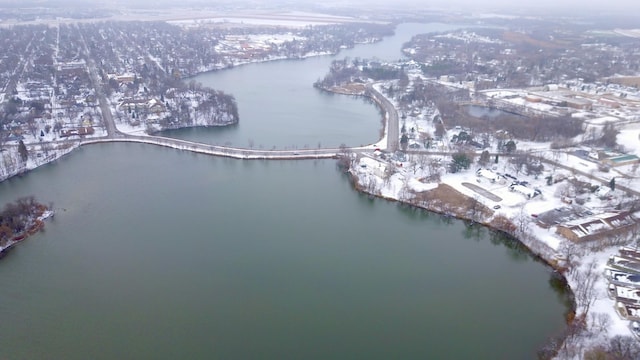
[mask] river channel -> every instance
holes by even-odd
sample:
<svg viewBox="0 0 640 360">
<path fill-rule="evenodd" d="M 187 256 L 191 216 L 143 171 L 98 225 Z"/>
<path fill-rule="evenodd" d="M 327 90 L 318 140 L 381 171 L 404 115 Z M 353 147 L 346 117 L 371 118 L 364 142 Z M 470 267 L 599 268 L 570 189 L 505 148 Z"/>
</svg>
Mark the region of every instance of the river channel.
<svg viewBox="0 0 640 360">
<path fill-rule="evenodd" d="M 211 157 L 140 144 L 106 144 L 87 146 L 56 162 L 0 184 L 0 205 L 24 195 L 35 195 L 40 201 L 53 202 L 57 213 L 44 232 L 27 239 L 0 261 L 0 359 L 391 359 L 531 359 L 545 340 L 563 330 L 566 298 L 550 287 L 550 269 L 479 226 L 468 228 L 463 222 L 398 207 L 395 203 L 370 199 L 355 192 L 345 177 L 336 170 L 334 161 L 242 161 Z M 345 96 L 344 120 L 364 107 L 373 116 L 362 129 L 325 129 L 309 142 L 375 141 L 380 119 L 374 106 Z M 243 117 L 237 129 L 184 133 L 209 138 L 236 136 L 239 141 L 252 136 L 259 142 L 287 145 L 256 130 L 262 127 Z M 249 71 L 270 63 L 233 68 L 226 73 Z M 254 105 L 238 96 L 242 116 Z M 307 61 L 277 62 L 274 67 L 303 64 Z M 368 138 L 350 131 L 369 131 Z M 277 132 L 290 135 L 287 125 Z"/>
<path fill-rule="evenodd" d="M 402 58 L 401 47 L 415 34 L 453 29 L 454 25 L 440 24 L 400 24 L 394 35 L 374 44 L 363 44 L 341 52 L 335 56 L 325 56 L 313 57 L 301 60 L 276 61 L 239 66 L 231 70 L 217 71 L 201 74 L 193 78 L 202 84 L 234 95 L 238 103 L 240 122 L 235 126 L 223 128 L 195 129 L 184 129 L 165 132 L 163 135 L 213 144 L 270 149 L 274 147 L 280 149 L 330 147 L 336 147 L 340 145 L 359 146 L 376 142 L 381 136 L 381 116 L 377 108 L 366 99 L 329 94 L 315 88 L 311 85 L 326 75 L 333 60 L 346 58 L 378 59 L 392 61 Z"/>
</svg>

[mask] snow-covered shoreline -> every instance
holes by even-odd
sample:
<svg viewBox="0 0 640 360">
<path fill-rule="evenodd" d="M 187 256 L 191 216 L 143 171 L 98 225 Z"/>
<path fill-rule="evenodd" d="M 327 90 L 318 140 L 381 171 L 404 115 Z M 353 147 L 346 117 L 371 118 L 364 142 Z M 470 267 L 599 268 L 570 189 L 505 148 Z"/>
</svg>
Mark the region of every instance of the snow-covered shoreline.
<svg viewBox="0 0 640 360">
<path fill-rule="evenodd" d="M 443 137 L 444 144 L 437 142 L 431 146 L 437 151 L 411 150 L 401 153 L 376 152 L 372 155 L 351 153 L 349 172 L 355 189 L 369 195 L 479 224 L 506 234 L 519 242 L 535 257 L 554 269 L 553 276 L 561 278 L 571 296 L 572 304 L 567 315 L 567 325 L 561 337 L 552 337 L 544 349 L 545 355 L 563 359 L 580 359 L 586 350 L 595 349 L 621 337 L 632 338 L 631 323 L 617 312 L 613 302 L 607 295 L 608 281 L 604 275 L 607 258 L 618 251 L 619 246 L 630 244 L 633 234 L 623 234 L 592 242 L 573 242 L 556 233 L 554 224 L 545 229 L 536 224 L 538 214 L 559 211 L 567 206 L 563 195 L 567 186 L 565 172 L 556 155 L 542 155 L 537 158 L 548 166 L 544 174 L 539 177 L 519 175 L 527 186 L 539 186 L 545 195 L 529 197 L 514 190 L 505 179 L 497 180 L 484 177 L 474 171 L 440 174 L 444 164 L 451 160 L 451 151 L 445 151 L 447 139 L 460 129 L 456 128 Z M 428 109 L 403 119 L 401 124 L 411 136 L 428 132 L 439 112 Z M 614 197 L 601 197 L 581 198 L 587 208 L 599 213 L 612 208 L 612 203 L 631 199 L 621 190 L 616 190 Z M 460 207 L 456 208 L 456 201 L 445 196 L 439 199 L 432 196 L 441 184 L 449 186 L 464 199 L 457 202 Z M 489 169 L 506 173 L 513 170 L 506 157 L 495 155 L 495 165 L 491 154 Z M 574 167 L 584 164 L 568 155 L 564 162 Z M 422 143 L 409 135 L 409 147 L 422 148 Z M 386 127 L 385 135 L 375 146 L 384 149 L 388 132 Z M 397 110 L 399 104 L 393 99 L 383 94 Z M 385 86 L 373 85 L 382 94 Z M 634 191 L 635 187 L 626 185 Z"/>
<path fill-rule="evenodd" d="M 81 142 L 74 141 L 68 143 L 66 145 L 56 149 L 48 150 L 48 155 L 44 157 L 29 157 L 25 163 L 18 160 L 19 156 L 17 146 L 7 147 L 7 150 L 4 156 L 21 165 L 13 169 L 0 169 L 0 183 L 14 177 L 23 175 L 42 166 L 52 163 L 65 156 L 81 146 Z"/>
<path fill-rule="evenodd" d="M 0 171 L 0 183 L 14 177 L 23 175 L 39 167 L 53 162 L 70 153 L 82 145 L 82 141 L 68 141 L 69 146 L 62 150 L 51 151 L 51 154 L 43 158 L 30 158 L 19 167 L 10 171 Z M 205 73 L 231 69 L 237 66 L 240 66 L 273 61 L 294 60 L 302 60 L 309 57 L 332 55 L 336 53 L 324 52 L 309 53 L 301 57 L 293 57 L 289 58 L 282 56 L 277 56 L 261 59 L 257 59 L 246 61 L 236 61 L 229 65 L 221 67 L 213 67 L 205 69 L 199 69 L 198 73 L 182 78 L 186 80 Z M 152 134 L 147 134 L 144 127 L 132 127 L 122 123 L 117 124 L 118 130 L 131 135 L 144 136 L 149 135 L 157 136 L 158 133 L 166 130 L 170 130 L 205 127 L 217 127 L 232 126 L 238 123 L 236 121 L 229 122 L 211 125 L 204 125 L 196 122 L 192 125 L 179 125 L 164 129 L 157 129 Z M 16 144 L 7 146 L 7 152 L 6 156 L 16 163 L 19 163 L 18 159 L 17 142 Z M 26 144 L 29 146 L 41 146 L 47 142 L 42 143 Z M 91 139 L 99 139 L 99 136 L 92 136 Z M 115 104 L 111 111 L 116 112 Z"/>
</svg>

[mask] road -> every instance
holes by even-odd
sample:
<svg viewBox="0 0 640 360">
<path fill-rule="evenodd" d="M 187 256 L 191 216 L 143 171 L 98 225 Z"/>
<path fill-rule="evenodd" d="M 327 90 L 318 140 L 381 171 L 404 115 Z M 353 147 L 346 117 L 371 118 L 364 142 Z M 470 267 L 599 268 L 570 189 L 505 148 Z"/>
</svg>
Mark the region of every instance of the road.
<svg viewBox="0 0 640 360">
<path fill-rule="evenodd" d="M 12 90 L 15 90 L 17 82 L 23 75 L 27 66 L 33 58 L 33 53 L 29 50 L 31 47 L 36 35 L 34 34 L 27 44 L 23 52 L 24 56 L 20 60 L 6 84 L 2 91 L 2 92 L 6 94 L 6 98 L 10 98 Z"/>
<path fill-rule="evenodd" d="M 213 145 L 188 141 L 179 139 L 154 136 L 142 136 L 126 135 L 122 134 L 115 137 L 107 137 L 82 140 L 81 145 L 85 145 L 101 143 L 124 142 L 144 143 L 203 154 L 241 159 L 271 159 L 275 160 L 290 159 L 308 159 L 335 158 L 344 150 L 339 148 L 317 149 L 279 150 L 260 150 Z M 348 150 L 352 152 L 372 152 L 373 149 L 354 148 Z"/>
<path fill-rule="evenodd" d="M 387 151 L 394 152 L 398 149 L 399 139 L 399 122 L 397 110 L 393 104 L 370 84 L 367 84 L 366 87 L 376 102 L 381 106 L 385 113 L 387 141 Z"/>
<path fill-rule="evenodd" d="M 589 173 L 580 170 L 576 168 L 573 168 L 563 164 L 541 157 L 535 156 L 531 156 L 542 162 L 548 164 L 567 170 L 572 173 L 581 175 L 585 177 L 599 182 L 608 187 L 610 180 L 597 177 Z M 615 184 L 615 188 L 624 191 L 637 197 L 640 197 L 640 192 L 624 186 L 620 184 Z"/>
<path fill-rule="evenodd" d="M 112 139 L 123 135 L 118 131 L 114 121 L 108 101 L 104 93 L 101 80 L 98 75 L 97 67 L 89 51 L 85 36 L 81 33 L 85 55 L 85 58 L 87 62 L 87 68 L 92 86 L 95 90 L 96 94 L 95 94 L 100 106 L 102 117 L 102 121 L 107 132 L 107 137 Z"/>
<path fill-rule="evenodd" d="M 268 150 L 259 150 L 213 145 L 157 136 L 137 136 L 124 134 L 118 131 L 114 121 L 108 101 L 103 91 L 95 63 L 89 54 L 87 43 L 83 36 L 84 47 L 88 61 L 87 65 L 92 83 L 96 91 L 96 95 L 100 105 L 104 125 L 108 135 L 102 138 L 83 140 L 81 145 L 110 142 L 133 142 L 151 144 L 204 154 L 242 159 L 304 159 L 335 158 L 341 153 L 346 150 L 353 153 L 370 153 L 374 149 L 370 146 L 341 149 L 336 148 L 330 149 Z M 399 120 L 397 111 L 392 103 L 371 85 L 367 84 L 367 89 L 373 98 L 385 112 L 387 141 L 387 151 L 394 152 L 398 149 L 399 141 Z M 540 157 L 536 157 L 542 162 L 577 173 L 588 178 L 601 182 L 606 181 L 588 173 L 580 171 L 554 161 Z M 452 152 L 410 151 L 408 153 L 436 156 L 450 156 Z M 640 196 L 640 192 L 617 184 L 617 188 L 635 196 Z M 518 154 L 510 154 L 510 156 L 533 156 L 527 153 Z"/>
<path fill-rule="evenodd" d="M 81 145 L 114 142 L 132 142 L 150 144 L 199 153 L 204 154 L 242 159 L 304 159 L 335 158 L 346 150 L 353 153 L 373 152 L 374 148 L 370 146 L 341 149 L 337 148 L 313 149 L 281 150 L 261 150 L 214 145 L 158 136 L 140 136 L 124 134 L 118 131 L 112 115 L 109 103 L 102 89 L 101 82 L 98 76 L 97 68 L 91 57 L 87 56 L 87 66 L 91 81 L 96 91 L 96 96 L 99 102 L 104 125 L 107 132 L 106 137 L 81 140 Z M 387 151 L 395 151 L 398 147 L 398 137 L 399 130 L 398 115 L 392 103 L 370 85 L 366 85 L 375 101 L 382 107 L 385 112 L 387 135 Z M 87 45 L 83 35 L 83 45 L 85 52 L 89 54 Z"/>
</svg>

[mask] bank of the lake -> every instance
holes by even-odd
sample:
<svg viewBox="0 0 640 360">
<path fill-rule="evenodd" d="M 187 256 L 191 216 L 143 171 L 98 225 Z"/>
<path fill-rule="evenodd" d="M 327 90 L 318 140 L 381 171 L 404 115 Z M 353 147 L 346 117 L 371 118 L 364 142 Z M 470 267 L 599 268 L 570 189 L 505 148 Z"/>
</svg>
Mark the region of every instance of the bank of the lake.
<svg viewBox="0 0 640 360">
<path fill-rule="evenodd" d="M 423 212 L 409 211 L 389 203 L 360 196 L 335 168 L 335 161 L 236 161 L 135 144 L 105 144 L 83 148 L 53 166 L 42 167 L 22 177 L 0 184 L 0 198 L 30 194 L 53 201 L 60 210 L 46 232 L 21 245 L 0 263 L 0 287 L 7 296 L 0 297 L 0 345 L 6 358 L 110 358 L 134 357 L 151 358 L 280 358 L 285 357 L 316 358 L 388 358 L 394 355 L 403 358 L 531 358 L 544 341 L 564 328 L 565 297 L 550 287 L 552 271 L 481 227 L 467 228 L 464 223 Z"/>
</svg>

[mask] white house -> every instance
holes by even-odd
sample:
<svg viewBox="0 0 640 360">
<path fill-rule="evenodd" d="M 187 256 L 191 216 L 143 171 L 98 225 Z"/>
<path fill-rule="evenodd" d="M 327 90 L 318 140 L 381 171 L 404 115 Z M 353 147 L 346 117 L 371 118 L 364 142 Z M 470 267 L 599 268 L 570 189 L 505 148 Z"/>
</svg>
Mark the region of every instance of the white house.
<svg viewBox="0 0 640 360">
<path fill-rule="evenodd" d="M 492 181 L 492 182 L 496 182 L 500 180 L 502 178 L 501 177 L 490 170 L 486 169 L 479 169 L 476 173 L 477 176 L 486 178 Z"/>
<path fill-rule="evenodd" d="M 509 187 L 510 191 L 515 191 L 520 193 L 524 195 L 529 199 L 533 198 L 535 196 L 540 194 L 539 190 L 535 190 L 519 184 L 514 184 L 510 186 Z"/>
</svg>

